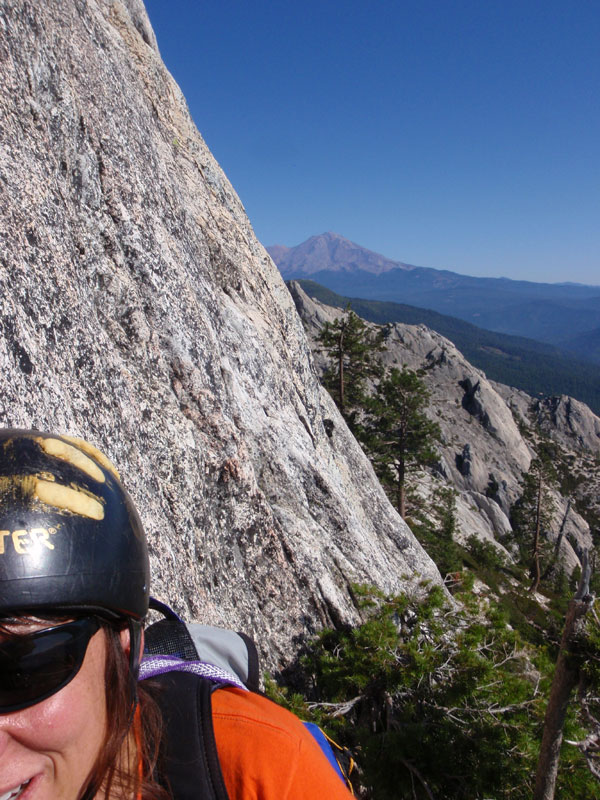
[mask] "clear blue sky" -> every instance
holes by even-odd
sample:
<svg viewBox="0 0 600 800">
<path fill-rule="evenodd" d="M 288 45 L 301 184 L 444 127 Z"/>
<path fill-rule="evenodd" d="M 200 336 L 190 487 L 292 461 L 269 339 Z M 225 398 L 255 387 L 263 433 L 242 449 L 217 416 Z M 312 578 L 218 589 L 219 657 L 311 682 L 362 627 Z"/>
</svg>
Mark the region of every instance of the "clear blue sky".
<svg viewBox="0 0 600 800">
<path fill-rule="evenodd" d="M 199 130 L 236 189 L 263 244 L 297 245 L 312 235 L 331 230 L 396 260 L 477 275 L 600 284 L 600 0 L 301 0 L 145 0 L 163 58 L 182 89 Z"/>
</svg>

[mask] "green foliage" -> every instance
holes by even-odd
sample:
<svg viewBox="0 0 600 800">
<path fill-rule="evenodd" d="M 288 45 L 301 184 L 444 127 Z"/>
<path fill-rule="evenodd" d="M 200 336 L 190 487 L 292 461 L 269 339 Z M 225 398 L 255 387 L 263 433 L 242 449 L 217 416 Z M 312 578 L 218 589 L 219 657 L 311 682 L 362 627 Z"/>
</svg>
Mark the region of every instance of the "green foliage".
<svg viewBox="0 0 600 800">
<path fill-rule="evenodd" d="M 375 333 L 352 311 L 347 307 L 342 317 L 335 319 L 332 323 L 326 322 L 317 339 L 330 362 L 323 381 L 337 405 L 351 427 L 356 420 L 356 411 L 362 408 L 366 400 L 365 392 L 368 379 L 381 375 L 381 368 L 375 356 L 384 349 L 382 332 Z"/>
<path fill-rule="evenodd" d="M 542 576 L 542 561 L 548 568 L 553 549 L 547 536 L 556 512 L 555 506 L 548 488 L 556 483 L 556 476 L 547 453 L 540 447 L 540 456 L 535 458 L 531 462 L 529 470 L 525 475 L 523 493 L 511 510 L 511 520 L 515 540 L 518 545 L 522 562 L 529 566 L 533 589 L 537 590 Z"/>
<path fill-rule="evenodd" d="M 567 599 L 573 594 L 570 584 L 569 577 L 563 566 L 558 563 L 550 573 L 550 584 L 552 592 L 561 600 L 564 601 L 560 604 L 562 613 L 566 612 Z"/>
<path fill-rule="evenodd" d="M 552 441 L 545 433 L 538 428 L 535 446 L 538 461 L 542 463 L 546 477 L 552 484 L 558 486 L 563 495 L 568 496 L 578 486 L 580 481 L 574 473 L 573 467 L 577 459 L 572 453 L 566 453 L 557 442 Z"/>
<path fill-rule="evenodd" d="M 296 677 L 303 695 L 280 688 L 268 677 L 267 693 L 300 715 L 318 722 L 335 738 L 355 752 L 362 768 L 362 797 L 372 800 L 427 800 L 431 797 L 456 800 L 480 798 L 527 800 L 531 797 L 542 726 L 555 657 L 544 647 L 532 646 L 509 623 L 509 613 L 489 598 L 478 598 L 470 592 L 458 596 L 461 605 L 449 606 L 441 589 L 436 586 L 419 599 L 406 595 L 388 596 L 375 588 L 354 586 L 353 595 L 364 620 L 358 626 L 322 632 L 303 656 Z M 568 712 L 556 798 L 590 798 L 598 796 L 598 783 L 587 767 L 582 746 L 586 733 L 581 709 L 575 705 Z M 588 686 L 600 687 L 600 634 L 591 622 L 576 655 Z M 594 697 L 588 691 L 586 712 L 596 712 Z M 526 592 L 518 598 L 541 609 Z"/>
<path fill-rule="evenodd" d="M 395 504 L 401 516 L 405 517 L 405 490 L 407 473 L 414 469 L 435 461 L 437 457 L 434 445 L 440 438 L 440 426 L 428 419 L 424 411 L 428 404 L 430 394 L 420 374 L 405 367 L 401 370 L 393 367 L 378 384 L 376 390 L 367 407 L 367 447 L 380 480 Z"/>
<path fill-rule="evenodd" d="M 455 508 L 456 504 L 456 492 L 449 487 L 439 486 L 434 491 L 424 509 L 412 509 L 409 523 L 412 531 L 435 563 L 444 578 L 451 574 L 458 574 L 462 570 L 463 562 L 463 549 L 453 540 L 456 524 Z"/>
<path fill-rule="evenodd" d="M 505 566 L 506 560 L 502 552 L 490 542 L 481 539 L 472 534 L 467 541 L 467 546 L 471 554 L 479 565 L 488 569 L 495 570 L 500 570 Z"/>
<path fill-rule="evenodd" d="M 519 637 L 507 628 L 500 615 L 474 615 L 448 607 L 438 586 L 419 602 L 405 595 L 388 597 L 372 589 L 365 604 L 366 620 L 356 628 L 322 633 L 304 663 L 314 702 L 348 708 L 339 731 L 348 745 L 360 748 L 364 779 L 373 798 L 428 798 L 428 792 L 439 798 L 525 797 L 530 793 L 540 709 L 535 684 L 520 673 L 524 655 Z"/>
<path fill-rule="evenodd" d="M 422 467 L 436 459 L 435 445 L 440 428 L 424 414 L 430 397 L 421 372 L 393 369 L 383 376 L 375 358 L 382 338 L 369 339 L 368 327 L 347 307 L 343 318 L 322 329 L 321 342 L 331 361 L 327 383 L 350 425 L 372 459 L 381 481 L 403 517 L 410 512 L 409 525 L 439 568 L 461 605 L 450 608 L 437 588 L 419 601 L 404 595 L 389 597 L 370 587 L 354 587 L 354 596 L 364 621 L 356 627 L 322 632 L 294 673 L 300 693 L 280 688 L 267 677 L 268 694 L 305 718 L 311 719 L 359 754 L 363 768 L 364 798 L 465 798 L 530 798 L 546 704 L 565 615 L 577 575 L 569 577 L 558 563 L 548 535 L 555 511 L 549 490 L 558 483 L 564 493 L 576 490 L 582 478 L 559 446 L 530 427 L 525 431 L 538 453 L 524 479 L 522 495 L 510 511 L 514 532 L 503 544 L 520 554 L 520 564 L 509 563 L 497 548 L 472 536 L 464 546 L 454 540 L 456 520 L 454 491 L 440 484 L 427 499 L 414 479 Z M 579 698 L 568 709 L 556 798 L 600 796 L 598 784 L 588 768 L 597 756 L 588 747 L 590 727 L 600 716 L 600 634 L 588 625 L 575 655 L 582 675 Z M 497 500 L 499 485 L 491 473 L 485 495 Z M 369 380 L 376 384 L 372 398 L 366 397 Z M 600 576 L 594 578 L 592 591 L 600 589 Z"/>
<path fill-rule="evenodd" d="M 525 640 L 534 645 L 544 646 L 553 638 L 556 642 L 559 632 L 555 626 L 553 631 L 552 618 L 528 592 L 519 587 L 506 592 L 502 597 L 501 604 L 508 616 L 508 622 Z"/>
<path fill-rule="evenodd" d="M 269 672 L 265 672 L 263 677 L 264 679 L 264 692 L 267 697 L 287 709 L 300 718 L 305 721 L 315 722 L 321 726 L 324 716 L 322 712 L 318 709 L 312 709 L 300 692 L 293 692 L 287 687 L 279 684 L 272 676 Z"/>
<path fill-rule="evenodd" d="M 580 664 L 584 678 L 588 685 L 596 687 L 600 685 L 600 628 L 596 620 L 588 619 L 585 632 L 585 638 L 580 643 L 579 653 L 580 659 Z"/>
</svg>

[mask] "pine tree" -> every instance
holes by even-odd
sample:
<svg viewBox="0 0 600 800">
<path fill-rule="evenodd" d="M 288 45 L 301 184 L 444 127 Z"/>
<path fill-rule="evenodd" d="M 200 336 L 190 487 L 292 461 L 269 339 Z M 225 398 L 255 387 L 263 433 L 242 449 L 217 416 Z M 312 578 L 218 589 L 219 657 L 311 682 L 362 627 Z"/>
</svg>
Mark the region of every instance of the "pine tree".
<svg viewBox="0 0 600 800">
<path fill-rule="evenodd" d="M 368 445 L 376 471 L 382 484 L 386 487 L 402 517 L 406 516 L 406 479 L 409 472 L 434 461 L 438 457 L 434 446 L 441 436 L 440 427 L 425 415 L 424 410 L 428 404 L 430 394 L 420 374 L 405 367 L 401 370 L 393 367 L 378 384 L 376 392 L 369 405 Z"/>
<path fill-rule="evenodd" d="M 523 493 L 513 508 L 511 516 L 514 531 L 524 560 L 528 561 L 532 581 L 530 591 L 534 593 L 538 589 L 542 574 L 542 560 L 545 548 L 543 540 L 553 521 L 556 511 L 550 490 L 555 481 L 551 463 L 542 456 L 532 460 L 528 471 L 525 475 Z"/>
<path fill-rule="evenodd" d="M 317 339 L 331 362 L 324 377 L 323 383 L 330 392 L 340 411 L 352 429 L 355 425 L 356 411 L 364 406 L 366 399 L 366 386 L 369 378 L 375 378 L 381 374 L 381 367 L 376 356 L 385 349 L 382 331 L 375 332 L 347 306 L 342 317 L 335 319 L 332 323 L 326 322 Z"/>
</svg>

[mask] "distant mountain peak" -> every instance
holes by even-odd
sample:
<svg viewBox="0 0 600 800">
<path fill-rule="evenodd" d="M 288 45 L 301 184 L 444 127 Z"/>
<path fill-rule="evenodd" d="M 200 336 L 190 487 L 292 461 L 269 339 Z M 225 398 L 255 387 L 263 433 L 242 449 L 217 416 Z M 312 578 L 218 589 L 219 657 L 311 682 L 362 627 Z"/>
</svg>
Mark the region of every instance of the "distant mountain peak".
<svg viewBox="0 0 600 800">
<path fill-rule="evenodd" d="M 297 277 L 308 277 L 325 270 L 334 272 L 345 273 L 367 272 L 377 275 L 396 269 L 408 270 L 415 269 L 410 265 L 389 259 L 363 247 L 334 232 L 327 232 L 312 236 L 304 242 L 294 247 L 288 247 L 281 245 L 274 245 L 266 248 L 278 267 L 284 278 Z"/>
</svg>

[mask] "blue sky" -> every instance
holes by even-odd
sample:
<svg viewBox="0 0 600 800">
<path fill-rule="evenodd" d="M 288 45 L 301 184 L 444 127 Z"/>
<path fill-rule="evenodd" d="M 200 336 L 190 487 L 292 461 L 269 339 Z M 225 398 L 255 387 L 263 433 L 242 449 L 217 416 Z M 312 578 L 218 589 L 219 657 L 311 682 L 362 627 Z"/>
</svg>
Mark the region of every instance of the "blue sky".
<svg viewBox="0 0 600 800">
<path fill-rule="evenodd" d="M 262 244 L 296 245 L 313 235 L 331 230 L 391 258 L 418 265 L 449 269 L 473 275 L 600 284 L 600 0 L 327 0 L 292 3 L 279 0 L 145 0 L 164 61 L 183 90 L 197 126 L 241 198 Z"/>
</svg>

